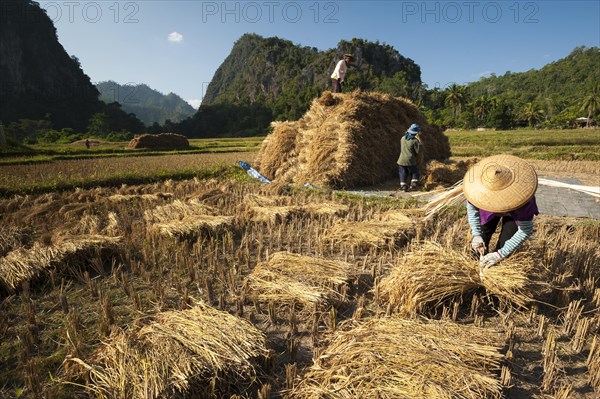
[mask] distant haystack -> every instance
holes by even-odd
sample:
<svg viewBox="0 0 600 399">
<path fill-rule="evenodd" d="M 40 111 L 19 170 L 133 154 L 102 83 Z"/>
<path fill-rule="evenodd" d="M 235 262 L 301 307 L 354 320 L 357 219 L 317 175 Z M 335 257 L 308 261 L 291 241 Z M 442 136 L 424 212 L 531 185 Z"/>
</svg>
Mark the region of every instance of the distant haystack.
<svg viewBox="0 0 600 399">
<path fill-rule="evenodd" d="M 355 91 L 345 94 L 325 92 L 322 97 L 314 100 L 309 110 L 300 120 L 293 122 L 273 122 L 273 132 L 263 142 L 256 161 L 257 167 L 262 174 L 279 182 L 291 182 L 301 184 L 308 182 L 318 185 L 344 188 L 372 184 L 397 176 L 397 159 L 399 155 L 401 137 L 412 123 L 418 123 L 423 130 L 420 136 L 425 148 L 422 163 L 432 159 L 444 160 L 451 155 L 448 139 L 441 130 L 428 124 L 423 115 L 413 103 L 406 99 L 394 97 L 387 94 Z"/>
<path fill-rule="evenodd" d="M 182 135 L 171 133 L 162 133 L 157 135 L 147 134 L 135 136 L 129 143 L 129 148 L 136 149 L 144 148 L 151 149 L 186 149 L 190 148 L 188 139 Z"/>
</svg>

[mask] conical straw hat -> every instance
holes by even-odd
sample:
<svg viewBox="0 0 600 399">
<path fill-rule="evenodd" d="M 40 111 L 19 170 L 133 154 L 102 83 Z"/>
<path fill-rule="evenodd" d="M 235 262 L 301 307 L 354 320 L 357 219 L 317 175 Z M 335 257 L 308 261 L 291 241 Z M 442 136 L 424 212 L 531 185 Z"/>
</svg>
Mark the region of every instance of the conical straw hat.
<svg viewBox="0 0 600 399">
<path fill-rule="evenodd" d="M 509 212 L 519 208 L 526 204 L 535 194 L 538 182 L 534 168 L 523 160 L 515 156 L 502 154 L 485 158 L 469 168 L 463 180 L 463 191 L 469 202 L 481 209 L 496 213 Z"/>
</svg>

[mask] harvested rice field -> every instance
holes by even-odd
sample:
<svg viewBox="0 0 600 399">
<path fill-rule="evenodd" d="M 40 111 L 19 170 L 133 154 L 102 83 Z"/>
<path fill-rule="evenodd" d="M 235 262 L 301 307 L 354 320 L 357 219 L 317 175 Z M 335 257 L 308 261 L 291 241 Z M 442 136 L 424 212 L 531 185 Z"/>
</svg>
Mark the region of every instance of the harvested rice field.
<svg viewBox="0 0 600 399">
<path fill-rule="evenodd" d="M 424 221 L 421 202 L 399 198 L 359 196 L 330 190 L 260 183 L 239 178 L 169 181 L 145 185 L 70 190 L 39 195 L 13 196 L 0 201 L 0 398 L 446 398 L 574 398 L 591 399 L 600 396 L 600 225 L 596 220 L 538 216 L 534 238 L 500 266 L 480 274 L 477 262 L 468 256 L 467 221 L 462 205 L 451 207 Z"/>
</svg>

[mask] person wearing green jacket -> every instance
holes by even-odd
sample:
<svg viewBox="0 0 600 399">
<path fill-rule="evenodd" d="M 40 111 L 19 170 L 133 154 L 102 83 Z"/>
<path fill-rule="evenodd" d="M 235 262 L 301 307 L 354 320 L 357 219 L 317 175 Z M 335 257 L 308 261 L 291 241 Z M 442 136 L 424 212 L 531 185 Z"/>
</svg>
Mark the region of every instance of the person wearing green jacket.
<svg viewBox="0 0 600 399">
<path fill-rule="evenodd" d="M 422 146 L 420 141 L 417 137 L 421 130 L 417 123 L 411 125 L 404 135 L 401 140 L 401 149 L 399 158 L 397 162 L 399 166 L 400 185 L 400 189 L 405 192 L 409 190 L 409 177 L 410 179 L 410 189 L 416 189 L 420 175 L 417 163 L 417 157 Z"/>
</svg>

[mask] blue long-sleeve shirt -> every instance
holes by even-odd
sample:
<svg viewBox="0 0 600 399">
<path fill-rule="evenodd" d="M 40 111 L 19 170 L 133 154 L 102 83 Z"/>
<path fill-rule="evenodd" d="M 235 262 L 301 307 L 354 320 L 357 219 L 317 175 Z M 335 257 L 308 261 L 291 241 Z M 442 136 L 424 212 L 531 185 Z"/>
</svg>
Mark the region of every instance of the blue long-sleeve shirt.
<svg viewBox="0 0 600 399">
<path fill-rule="evenodd" d="M 517 232 L 508 240 L 504 244 L 498 251 L 502 257 L 508 257 L 526 241 L 534 232 L 533 216 L 538 214 L 534 196 L 530 202 L 523 207 L 515 211 L 507 213 L 514 219 L 517 224 L 518 228 Z M 480 209 L 467 201 L 467 216 L 473 237 L 482 235 L 481 226 L 489 221 L 491 212 L 486 212 L 486 220 L 482 222 L 480 213 Z"/>
</svg>

